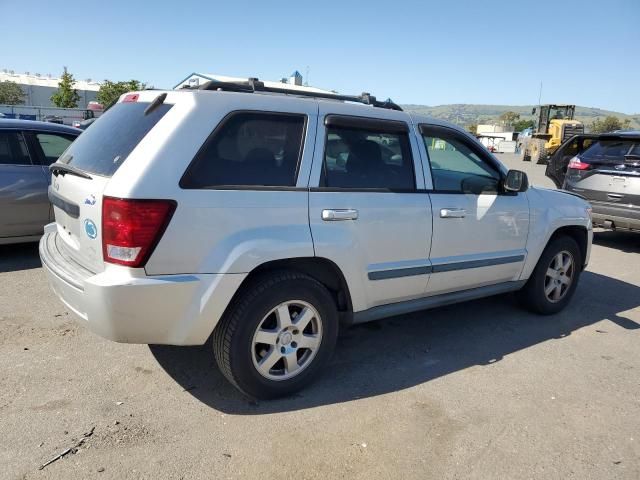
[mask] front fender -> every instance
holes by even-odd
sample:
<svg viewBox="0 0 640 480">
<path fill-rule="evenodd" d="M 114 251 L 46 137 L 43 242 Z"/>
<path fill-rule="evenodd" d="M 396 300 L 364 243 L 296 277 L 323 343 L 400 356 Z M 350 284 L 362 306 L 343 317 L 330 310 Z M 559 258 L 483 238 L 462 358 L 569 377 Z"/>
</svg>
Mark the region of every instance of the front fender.
<svg viewBox="0 0 640 480">
<path fill-rule="evenodd" d="M 579 197 L 556 190 L 551 190 L 536 188 L 529 188 L 528 195 L 530 210 L 530 228 L 526 246 L 528 254 L 520 277 L 521 281 L 528 279 L 532 273 L 544 249 L 555 232 L 562 227 L 577 227 L 584 228 L 588 235 L 587 250 L 585 261 L 586 266 L 590 252 L 592 235 L 592 225 L 589 213 L 590 205 Z"/>
</svg>

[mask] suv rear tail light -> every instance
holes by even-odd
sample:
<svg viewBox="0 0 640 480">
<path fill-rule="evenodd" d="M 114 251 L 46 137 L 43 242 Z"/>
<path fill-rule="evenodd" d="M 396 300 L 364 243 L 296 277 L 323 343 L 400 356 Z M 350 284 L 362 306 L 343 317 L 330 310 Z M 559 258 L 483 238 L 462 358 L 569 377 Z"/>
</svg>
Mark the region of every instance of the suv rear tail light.
<svg viewBox="0 0 640 480">
<path fill-rule="evenodd" d="M 570 161 L 568 165 L 568 168 L 578 170 L 587 170 L 592 167 L 591 166 L 590 164 L 582 162 L 577 156 L 574 156 Z"/>
<path fill-rule="evenodd" d="M 164 232 L 176 208 L 176 202 L 172 200 L 139 200 L 104 197 L 102 207 L 102 244 L 104 261 L 106 262 L 134 267 L 140 267 L 144 266 Z"/>
</svg>

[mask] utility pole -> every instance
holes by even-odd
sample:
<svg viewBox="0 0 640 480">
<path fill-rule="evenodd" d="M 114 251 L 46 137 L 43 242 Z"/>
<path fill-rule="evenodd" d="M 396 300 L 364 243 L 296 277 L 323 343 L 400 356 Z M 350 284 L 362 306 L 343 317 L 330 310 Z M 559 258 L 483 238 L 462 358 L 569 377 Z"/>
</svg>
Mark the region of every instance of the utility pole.
<svg viewBox="0 0 640 480">
<path fill-rule="evenodd" d="M 305 81 L 304 86 L 309 86 L 309 70 L 310 72 L 309 66 L 306 66 L 306 70 Z"/>
</svg>

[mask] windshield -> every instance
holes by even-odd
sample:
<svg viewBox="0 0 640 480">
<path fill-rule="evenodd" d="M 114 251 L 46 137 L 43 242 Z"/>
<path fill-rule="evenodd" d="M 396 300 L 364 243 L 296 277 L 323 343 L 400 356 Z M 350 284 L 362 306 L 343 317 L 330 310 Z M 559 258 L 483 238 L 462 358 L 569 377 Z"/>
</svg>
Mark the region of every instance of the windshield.
<svg viewBox="0 0 640 480">
<path fill-rule="evenodd" d="M 617 164 L 621 164 L 625 162 L 625 156 L 632 155 L 640 151 L 640 142 L 627 140 L 613 140 L 601 140 L 597 142 L 580 154 L 580 159 L 586 163 Z"/>
<path fill-rule="evenodd" d="M 101 116 L 71 144 L 59 161 L 68 164 L 84 171 L 107 177 L 112 176 L 123 163 L 131 152 L 173 105 L 162 104 L 145 115 L 145 109 L 151 104 L 143 102 L 128 102 L 116 104 Z"/>
<path fill-rule="evenodd" d="M 555 108 L 551 107 L 549 113 L 549 119 L 561 119 L 568 120 L 572 119 L 572 109 L 569 107 L 557 107 Z"/>
</svg>

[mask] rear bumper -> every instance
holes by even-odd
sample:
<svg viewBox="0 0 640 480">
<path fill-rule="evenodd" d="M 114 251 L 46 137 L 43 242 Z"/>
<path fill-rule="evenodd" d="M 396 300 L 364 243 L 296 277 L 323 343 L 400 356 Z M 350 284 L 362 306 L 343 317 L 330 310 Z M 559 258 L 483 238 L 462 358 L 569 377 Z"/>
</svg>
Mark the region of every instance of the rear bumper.
<svg viewBox="0 0 640 480">
<path fill-rule="evenodd" d="M 205 343 L 246 274 L 167 275 L 148 277 L 143 270 L 135 270 L 108 264 L 104 272 L 96 274 L 72 264 L 56 246 L 56 230 L 47 228 L 40 242 L 40 256 L 53 291 L 66 306 L 85 322 L 89 329 L 101 336 L 117 342 L 129 343 L 184 345 L 197 345 Z"/>
<path fill-rule="evenodd" d="M 605 227 L 612 227 L 618 229 L 625 229 L 640 230 L 640 206 L 630 206 L 591 201 L 593 210 L 592 214 L 594 226 Z"/>
</svg>

